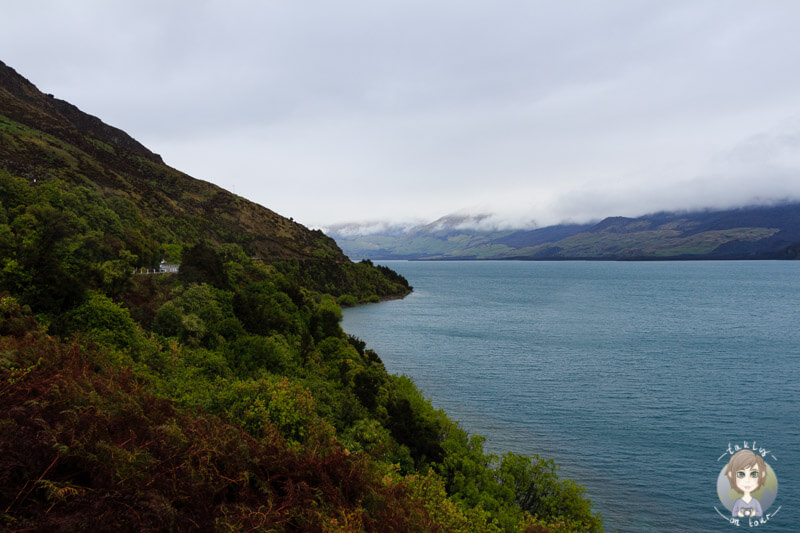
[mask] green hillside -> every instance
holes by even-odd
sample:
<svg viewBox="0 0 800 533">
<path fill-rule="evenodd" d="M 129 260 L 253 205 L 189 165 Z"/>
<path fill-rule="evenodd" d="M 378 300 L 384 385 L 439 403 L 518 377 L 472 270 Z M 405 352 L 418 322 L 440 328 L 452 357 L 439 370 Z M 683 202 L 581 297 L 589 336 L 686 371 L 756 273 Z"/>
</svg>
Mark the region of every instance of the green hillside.
<svg viewBox="0 0 800 533">
<path fill-rule="evenodd" d="M 754 206 L 725 210 L 709 210 L 686 213 L 659 213 L 636 218 L 610 217 L 597 223 L 548 226 L 531 230 L 475 230 L 458 218 L 455 224 L 447 217 L 430 224 L 388 234 L 376 233 L 359 234 L 351 223 L 342 233 L 336 228 L 330 233 L 348 256 L 355 258 L 386 259 L 428 259 L 432 260 L 465 259 L 585 260 L 732 259 L 797 259 L 800 246 L 800 203 L 785 202 L 774 205 Z"/>
<path fill-rule="evenodd" d="M 411 289 L 406 280 L 388 268 L 349 261 L 331 239 L 253 203 L 166 166 L 159 157 L 122 132 L 39 90 L 0 62 L 0 480 L 0 531 L 588 531 L 602 528 L 580 486 L 559 478 L 553 462 L 509 453 L 500 458 L 483 452 L 481 437 L 469 435 L 428 402 L 408 378 L 387 374 L 379 355 L 340 329 L 341 306 L 406 295 Z M 177 273 L 149 273 L 163 261 L 180 265 Z"/>
</svg>

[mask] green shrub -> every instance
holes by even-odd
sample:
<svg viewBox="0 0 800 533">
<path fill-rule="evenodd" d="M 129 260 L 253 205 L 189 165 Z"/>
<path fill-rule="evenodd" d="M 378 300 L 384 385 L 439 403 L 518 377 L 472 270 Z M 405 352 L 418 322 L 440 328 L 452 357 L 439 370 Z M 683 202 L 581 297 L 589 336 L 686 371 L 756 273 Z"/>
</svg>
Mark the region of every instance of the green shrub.
<svg viewBox="0 0 800 533">
<path fill-rule="evenodd" d="M 232 367 L 236 368 L 241 373 L 251 373 L 261 369 L 267 370 L 273 373 L 284 373 L 292 366 L 291 350 L 283 337 L 275 335 L 268 337 L 253 335 L 243 335 L 230 342 L 225 349 L 226 356 Z"/>
<path fill-rule="evenodd" d="M 592 514 L 591 503 L 585 496 L 585 489 L 571 480 L 558 478 L 557 468 L 552 459 L 543 459 L 537 455 L 533 458 L 508 452 L 504 455 L 497 472 L 501 486 L 510 488 L 514 495 L 514 503 L 522 509 L 550 522 L 564 522 L 572 525 L 582 531 L 602 531 L 602 522 L 600 516 Z"/>
<path fill-rule="evenodd" d="M 103 294 L 91 292 L 86 302 L 67 314 L 66 321 L 70 329 L 84 332 L 88 336 L 105 344 L 109 344 L 122 349 L 130 349 L 135 345 L 136 331 L 137 327 L 129 312 Z"/>
<path fill-rule="evenodd" d="M 355 296 L 348 294 L 343 294 L 337 298 L 337 302 L 340 306 L 345 307 L 350 307 L 355 306 L 358 302 Z"/>
<path fill-rule="evenodd" d="M 223 392 L 221 400 L 224 406 L 224 412 L 233 420 L 239 421 L 251 436 L 262 438 L 266 437 L 276 428 L 279 433 L 290 442 L 302 443 L 308 434 L 309 427 L 315 419 L 314 403 L 311 394 L 307 389 L 291 384 L 287 378 L 263 377 L 256 380 L 240 381 L 234 383 Z"/>
</svg>

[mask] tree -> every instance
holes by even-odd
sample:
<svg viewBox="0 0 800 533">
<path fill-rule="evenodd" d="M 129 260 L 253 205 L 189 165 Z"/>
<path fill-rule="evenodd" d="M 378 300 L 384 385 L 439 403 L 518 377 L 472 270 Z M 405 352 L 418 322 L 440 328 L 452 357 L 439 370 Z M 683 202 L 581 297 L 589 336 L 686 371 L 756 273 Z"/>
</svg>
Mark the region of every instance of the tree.
<svg viewBox="0 0 800 533">
<path fill-rule="evenodd" d="M 552 459 L 544 459 L 536 455 L 535 459 L 509 452 L 504 455 L 497 474 L 500 485 L 512 489 L 515 504 L 534 515 L 552 522 L 564 521 L 575 525 L 577 529 L 585 531 L 601 531 L 602 519 L 591 512 L 591 501 L 584 497 L 585 489 L 570 479 L 559 479 L 556 466 Z"/>
<path fill-rule="evenodd" d="M 210 246 L 204 243 L 199 243 L 183 251 L 179 273 L 180 278 L 185 282 L 208 283 L 222 289 L 227 288 L 228 284 L 227 276 L 221 259 L 214 249 Z"/>
</svg>

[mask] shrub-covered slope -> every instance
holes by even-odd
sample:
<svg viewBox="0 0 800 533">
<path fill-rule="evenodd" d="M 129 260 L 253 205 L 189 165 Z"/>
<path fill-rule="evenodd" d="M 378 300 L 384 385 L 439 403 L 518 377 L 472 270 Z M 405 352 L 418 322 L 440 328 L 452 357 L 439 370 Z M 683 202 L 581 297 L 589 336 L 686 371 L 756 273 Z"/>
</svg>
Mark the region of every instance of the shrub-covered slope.
<svg viewBox="0 0 800 533">
<path fill-rule="evenodd" d="M 131 201 L 145 218 L 152 221 L 153 236 L 165 245 L 206 238 L 216 243 L 235 242 L 252 254 L 270 258 L 311 258 L 320 257 L 343 262 L 344 257 L 334 242 L 318 231 L 312 231 L 269 210 L 204 181 L 194 179 L 164 164 L 161 159 L 122 131 L 105 124 L 68 103 L 42 93 L 32 84 L 0 61 L 0 160 L 3 168 L 13 175 L 38 183 L 59 180 L 71 185 L 85 185 L 102 196 Z M 152 262 L 155 257 L 139 257 L 142 263 Z"/>
<path fill-rule="evenodd" d="M 408 378 L 388 375 L 378 355 L 340 329 L 341 305 L 405 295 L 410 289 L 405 279 L 385 267 L 349 262 L 329 239 L 231 194 L 172 170 L 133 139 L 66 104 L 44 95 L 6 66 L 0 68 L 0 456 L 0 529 L 33 531 L 290 530 L 313 531 L 497 531 L 596 530 L 601 526 L 579 486 L 558 478 L 553 462 L 508 454 L 500 458 L 484 453 L 481 437 L 468 435 L 440 411 L 435 410 Z M 178 274 L 144 274 L 164 258 L 181 264 Z"/>
</svg>

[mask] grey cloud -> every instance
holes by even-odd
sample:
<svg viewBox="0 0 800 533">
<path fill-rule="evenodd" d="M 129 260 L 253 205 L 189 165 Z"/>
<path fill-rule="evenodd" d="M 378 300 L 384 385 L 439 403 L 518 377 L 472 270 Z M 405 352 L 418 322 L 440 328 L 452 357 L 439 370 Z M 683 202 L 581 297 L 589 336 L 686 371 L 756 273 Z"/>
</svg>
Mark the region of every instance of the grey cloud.
<svg viewBox="0 0 800 533">
<path fill-rule="evenodd" d="M 7 26 L 0 36 L 3 59 L 41 87 L 131 133 L 179 168 L 232 189 L 282 213 L 315 226 L 345 220 L 434 218 L 469 207 L 521 223 L 641 213 L 649 210 L 797 194 L 794 173 L 800 166 L 789 148 L 776 148 L 776 138 L 756 139 L 799 113 L 800 70 L 793 54 L 800 42 L 795 26 L 800 4 L 792 1 L 755 2 L 740 0 L 649 2 L 456 1 L 226 2 L 110 2 L 98 1 L 15 3 L 4 10 Z"/>
</svg>

